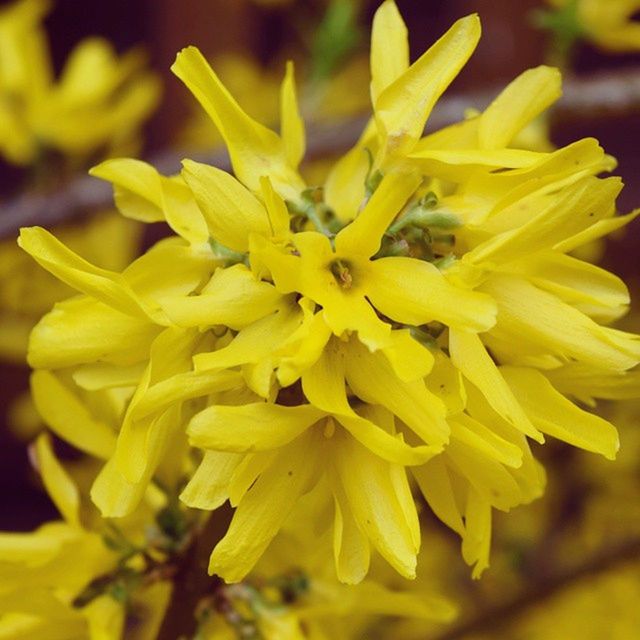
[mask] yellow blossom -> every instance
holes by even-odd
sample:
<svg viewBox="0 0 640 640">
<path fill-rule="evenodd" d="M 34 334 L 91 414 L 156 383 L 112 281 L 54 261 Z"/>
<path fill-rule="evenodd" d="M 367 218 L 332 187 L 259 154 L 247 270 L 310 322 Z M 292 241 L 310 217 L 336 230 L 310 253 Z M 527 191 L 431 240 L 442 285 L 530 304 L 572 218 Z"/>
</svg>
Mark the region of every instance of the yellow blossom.
<svg viewBox="0 0 640 640">
<path fill-rule="evenodd" d="M 543 16 L 543 25 L 558 29 L 560 38 L 578 37 L 589 41 L 602 50 L 609 52 L 617 52 L 637 51 L 640 47 L 640 26 L 634 16 L 640 8 L 639 0 L 546 0 L 557 12 Z"/>
<path fill-rule="evenodd" d="M 213 550 L 209 569 L 231 583 L 247 576 L 300 502 L 318 490 L 326 507 L 320 517 L 332 522 L 336 575 L 345 583 L 362 582 L 369 570 L 372 547 L 404 577 L 414 578 L 422 533 L 409 478 L 411 473 L 433 512 L 462 537 L 462 553 L 477 577 L 489 563 L 492 508 L 506 511 L 541 495 L 545 474 L 530 452 L 528 438 L 542 443 L 547 435 L 613 459 L 619 444 L 614 426 L 574 403 L 568 396 L 610 397 L 611 379 L 627 385 L 628 371 L 640 363 L 640 338 L 606 325 L 624 313 L 629 299 L 625 284 L 612 274 L 567 255 L 576 248 L 629 222 L 637 214 L 614 215 L 620 180 L 596 177 L 615 165 L 592 138 L 552 151 L 530 151 L 513 146 L 519 134 L 560 96 L 560 73 L 544 66 L 522 73 L 480 114 L 424 137 L 423 130 L 432 108 L 470 56 L 481 33 L 477 16 L 462 18 L 413 64 L 409 64 L 405 27 L 393 1 L 386 0 L 375 15 L 372 39 L 372 118 L 355 147 L 336 163 L 323 186 L 308 185 L 298 172 L 306 141 L 290 65 L 282 86 L 281 136 L 245 113 L 195 47 L 181 51 L 173 68 L 208 113 L 228 146 L 235 175 L 186 159 L 180 176 L 164 177 L 144 162 L 112 159 L 94 168 L 93 174 L 113 182 L 116 202 L 124 215 L 147 222 L 165 219 L 178 236 L 162 241 L 121 273 L 94 267 L 39 228 L 22 230 L 20 245 L 48 270 L 84 295 L 59 305 L 37 325 L 31 337 L 29 362 L 37 369 L 70 369 L 75 382 L 86 389 L 127 388 L 131 393 L 112 454 L 93 488 L 93 498 L 106 517 L 131 514 L 157 470 L 170 459 L 171 447 L 190 445 L 205 451 L 180 496 L 190 507 L 213 510 L 228 500 L 237 510 L 226 534 Z M 583 375 L 573 392 L 557 380 L 565 366 L 595 372 L 593 387 Z"/>
</svg>

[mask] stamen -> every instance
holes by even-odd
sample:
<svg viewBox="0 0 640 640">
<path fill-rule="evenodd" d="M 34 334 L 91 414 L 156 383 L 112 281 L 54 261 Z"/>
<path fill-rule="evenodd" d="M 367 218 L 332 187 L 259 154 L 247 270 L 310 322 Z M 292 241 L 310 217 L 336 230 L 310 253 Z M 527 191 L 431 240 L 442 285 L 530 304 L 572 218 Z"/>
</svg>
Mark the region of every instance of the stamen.
<svg viewBox="0 0 640 640">
<path fill-rule="evenodd" d="M 334 261 L 330 265 L 330 269 L 336 280 L 342 288 L 347 289 L 351 288 L 353 281 L 353 277 L 352 277 L 348 262 L 339 259 Z"/>
</svg>

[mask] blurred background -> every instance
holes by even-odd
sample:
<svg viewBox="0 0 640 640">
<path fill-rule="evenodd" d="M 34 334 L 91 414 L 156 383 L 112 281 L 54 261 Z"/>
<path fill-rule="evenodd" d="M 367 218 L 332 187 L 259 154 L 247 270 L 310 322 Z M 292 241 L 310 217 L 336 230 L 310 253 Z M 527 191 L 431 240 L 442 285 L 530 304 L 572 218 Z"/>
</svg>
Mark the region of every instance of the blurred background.
<svg viewBox="0 0 640 640">
<path fill-rule="evenodd" d="M 42 16 L 54 78 L 61 73 L 75 48 L 87 37 L 107 39 L 119 56 L 135 48 L 147 57 L 136 64 L 158 76 L 135 120 L 136 134 L 113 145 L 111 140 L 78 149 L 42 148 L 30 159 L 0 158 L 0 224 L 5 247 L 0 250 L 0 323 L 2 425 L 0 440 L 0 529 L 29 530 L 55 515 L 30 464 L 26 443 L 40 426 L 27 392 L 29 371 L 24 363 L 24 341 L 30 325 L 66 292 L 53 290 L 48 280 L 36 285 L 36 268 L 26 264 L 13 247 L 12 229 L 17 229 L 18 198 L 30 224 L 41 222 L 42 202 L 32 198 L 39 194 L 52 203 L 96 162 L 110 155 L 139 155 L 172 171 L 184 155 L 212 157 L 224 164 L 217 133 L 169 69 L 179 49 L 193 43 L 203 51 L 242 105 L 255 117 L 268 124 L 277 120 L 278 84 L 287 59 L 295 60 L 304 113 L 311 124 L 310 146 L 319 159 L 348 149 L 368 111 L 368 28 L 379 1 L 277 0 L 114 0 L 110 2 L 59 0 Z M 602 549 L 632 544 L 640 534 L 640 443 L 637 425 L 640 406 L 622 410 L 607 405 L 601 408 L 621 427 L 622 453 L 614 464 L 556 444 L 537 451 L 549 471 L 549 488 L 542 502 L 496 518 L 493 564 L 481 583 L 471 583 L 456 548 L 458 542 L 434 524 L 433 565 L 446 565 L 443 589 L 477 615 L 496 616 L 503 605 L 504 627 L 495 638 L 583 638 L 574 608 L 580 606 L 589 637 L 632 639 L 633 624 L 640 635 L 637 605 L 640 589 L 638 549 L 632 546 L 608 563 L 576 569 L 577 559 Z M 614 29 L 617 23 L 605 10 L 618 2 L 601 0 L 605 16 L 572 32 L 577 2 L 558 0 L 396 0 L 410 30 L 412 60 L 429 47 L 457 18 L 475 11 L 482 17 L 483 35 L 475 55 L 445 95 L 455 99 L 455 118 L 461 118 L 463 107 L 480 108 L 505 84 L 525 69 L 547 62 L 562 66 L 572 102 L 558 109 L 543 126 L 551 144 L 560 146 L 585 136 L 594 136 L 619 163 L 617 171 L 626 184 L 618 205 L 623 214 L 640 205 L 640 36 L 626 30 L 618 42 L 597 30 L 597 24 Z M 110 194 L 93 179 L 86 179 L 97 195 L 92 210 L 65 203 L 56 219 L 70 239 L 78 233 L 97 261 L 119 269 L 151 239 L 138 228 L 116 229 L 107 217 L 97 222 L 96 213 L 108 208 Z M 638 299 L 640 229 L 633 223 L 627 231 L 593 250 L 592 260 L 604 263 L 627 282 Z M 527 606 L 526 616 L 514 614 L 502 600 L 526 584 L 540 585 L 538 596 L 546 611 Z M 490 628 L 477 627 L 437 638 L 483 638 Z M 640 5 L 625 1 L 624 23 L 634 20 Z M 559 587 L 553 585 L 558 570 L 576 574 Z M 624 327 L 639 330 L 640 323 L 632 311 Z M 5 34 L 0 13 L 0 73 Z M 563 606 L 574 611 L 563 631 Z M 619 635 L 609 635 L 615 617 L 621 622 Z M 597 635 L 600 623 L 609 625 L 605 635 Z M 587 90 L 598 81 L 595 99 Z M 0 1 L 0 12 L 15 4 Z M 452 116 L 440 113 L 445 122 Z"/>
</svg>

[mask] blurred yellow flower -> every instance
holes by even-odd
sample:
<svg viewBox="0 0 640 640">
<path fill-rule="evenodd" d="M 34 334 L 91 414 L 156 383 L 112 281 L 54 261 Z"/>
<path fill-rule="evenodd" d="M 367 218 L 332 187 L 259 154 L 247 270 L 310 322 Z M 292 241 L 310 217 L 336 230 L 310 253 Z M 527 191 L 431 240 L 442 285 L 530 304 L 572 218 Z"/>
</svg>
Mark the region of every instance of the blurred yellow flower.
<svg viewBox="0 0 640 640">
<path fill-rule="evenodd" d="M 371 55 L 373 116 L 355 147 L 335 163 L 323 187 L 308 185 L 298 171 L 306 145 L 291 64 L 282 83 L 280 135 L 254 120 L 238 104 L 196 48 L 181 51 L 172 69 L 205 108 L 227 145 L 235 175 L 188 160 L 179 176 L 163 177 L 152 167 L 136 160 L 109 160 L 91 172 L 113 183 L 116 202 L 124 215 L 145 221 L 165 220 L 179 236 L 164 240 L 122 272 L 96 268 L 40 228 L 22 229 L 19 245 L 40 264 L 83 295 L 58 305 L 32 332 L 29 359 L 34 369 L 66 369 L 83 389 L 127 388 L 132 392 L 113 453 L 94 485 L 92 497 L 106 517 L 131 513 L 157 469 L 189 444 L 205 452 L 180 495 L 188 506 L 212 511 L 228 500 L 237 509 L 226 535 L 213 549 L 209 570 L 234 583 L 248 575 L 299 503 L 317 490 L 324 524 L 332 520 L 336 574 L 344 583 L 360 583 L 369 571 L 372 547 L 405 578 L 415 577 L 422 532 L 408 474 L 412 475 L 433 512 L 462 537 L 462 553 L 477 577 L 489 564 L 492 508 L 506 511 L 541 495 L 546 477 L 527 444 L 550 436 L 613 459 L 619 446 L 615 427 L 569 399 L 609 397 L 614 382 L 622 382 L 629 397 L 639 394 L 627 372 L 640 362 L 639 336 L 605 326 L 625 313 L 629 299 L 625 284 L 612 274 L 567 255 L 577 247 L 623 226 L 637 215 L 615 216 L 620 179 L 595 177 L 615 164 L 591 138 L 554 151 L 532 151 L 513 146 L 518 134 L 560 96 L 559 71 L 543 66 L 520 74 L 481 114 L 426 136 L 422 132 L 433 107 L 471 55 L 481 34 L 475 14 L 459 20 L 422 56 L 410 65 L 406 28 L 394 2 L 386 0 L 374 17 Z M 562 376 L 569 369 L 590 375 Z"/>
<path fill-rule="evenodd" d="M 98 38 L 85 39 L 71 54 L 58 80 L 54 79 L 46 35 L 41 23 L 49 8 L 48 0 L 19 0 L 0 11 L 0 152 L 9 162 L 20 165 L 33 164 L 44 151 L 51 150 L 86 160 L 115 153 L 130 152 L 138 141 L 139 128 L 157 103 L 160 88 L 158 78 L 143 68 L 145 60 L 140 51 L 132 51 L 119 58 L 108 42 Z"/>
<path fill-rule="evenodd" d="M 555 13 L 541 14 L 541 24 L 556 31 L 559 38 L 588 40 L 600 49 L 610 52 L 640 51 L 640 23 L 636 19 L 636 15 L 640 8 L 640 2 L 636 0 L 546 0 L 555 9 Z"/>
</svg>

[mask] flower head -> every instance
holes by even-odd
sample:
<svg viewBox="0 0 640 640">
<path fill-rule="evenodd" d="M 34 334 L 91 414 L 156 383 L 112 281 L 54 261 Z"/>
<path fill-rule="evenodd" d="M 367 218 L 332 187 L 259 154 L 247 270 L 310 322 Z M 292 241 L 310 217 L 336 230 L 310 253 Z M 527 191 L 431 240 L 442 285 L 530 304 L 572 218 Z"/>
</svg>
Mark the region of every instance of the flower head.
<svg viewBox="0 0 640 640">
<path fill-rule="evenodd" d="M 93 498 L 107 516 L 131 512 L 147 482 L 184 441 L 205 452 L 180 495 L 189 506 L 211 510 L 229 500 L 237 510 L 227 533 L 212 552 L 210 570 L 235 583 L 249 573 L 303 496 L 318 492 L 317 520 L 333 519 L 335 566 L 342 582 L 359 582 L 367 573 L 373 547 L 403 576 L 414 577 L 421 532 L 409 473 L 436 515 L 463 537 L 462 553 L 478 575 L 488 564 L 492 507 L 505 510 L 541 495 L 545 475 L 529 450 L 528 439 L 544 442 L 545 434 L 612 458 L 619 446 L 614 426 L 573 403 L 570 397 L 599 396 L 602 386 L 588 387 L 584 377 L 558 384 L 565 367 L 589 370 L 600 380 L 622 379 L 640 360 L 639 337 L 603 326 L 623 313 L 629 300 L 624 284 L 612 274 L 567 255 L 571 250 L 624 224 L 635 216 L 614 216 L 618 179 L 595 177 L 613 165 L 594 139 L 586 139 L 550 153 L 512 148 L 515 136 L 561 95 L 559 72 L 544 66 L 526 72 L 511 83 L 483 113 L 424 137 L 423 128 L 436 102 L 470 56 L 481 33 L 477 16 L 462 19 L 410 66 L 405 27 L 393 1 L 386 0 L 375 15 L 372 42 L 372 118 L 356 146 L 337 162 L 322 188 L 306 184 L 297 170 L 306 144 L 290 65 L 282 85 L 281 135 L 256 122 L 241 109 L 195 47 L 181 51 L 173 68 L 206 110 L 228 145 L 235 175 L 187 160 L 180 175 L 166 179 L 144 162 L 111 159 L 92 172 L 113 182 L 117 204 L 125 215 L 146 221 L 165 220 L 181 238 L 166 239 L 120 274 L 91 266 L 40 229 L 23 229 L 20 243 L 39 263 L 85 295 L 56 307 L 32 333 L 30 359 L 35 368 L 67 368 L 92 374 L 73 378 L 81 386 L 126 388 L 132 391 L 113 456 L 94 486 Z"/>
</svg>

